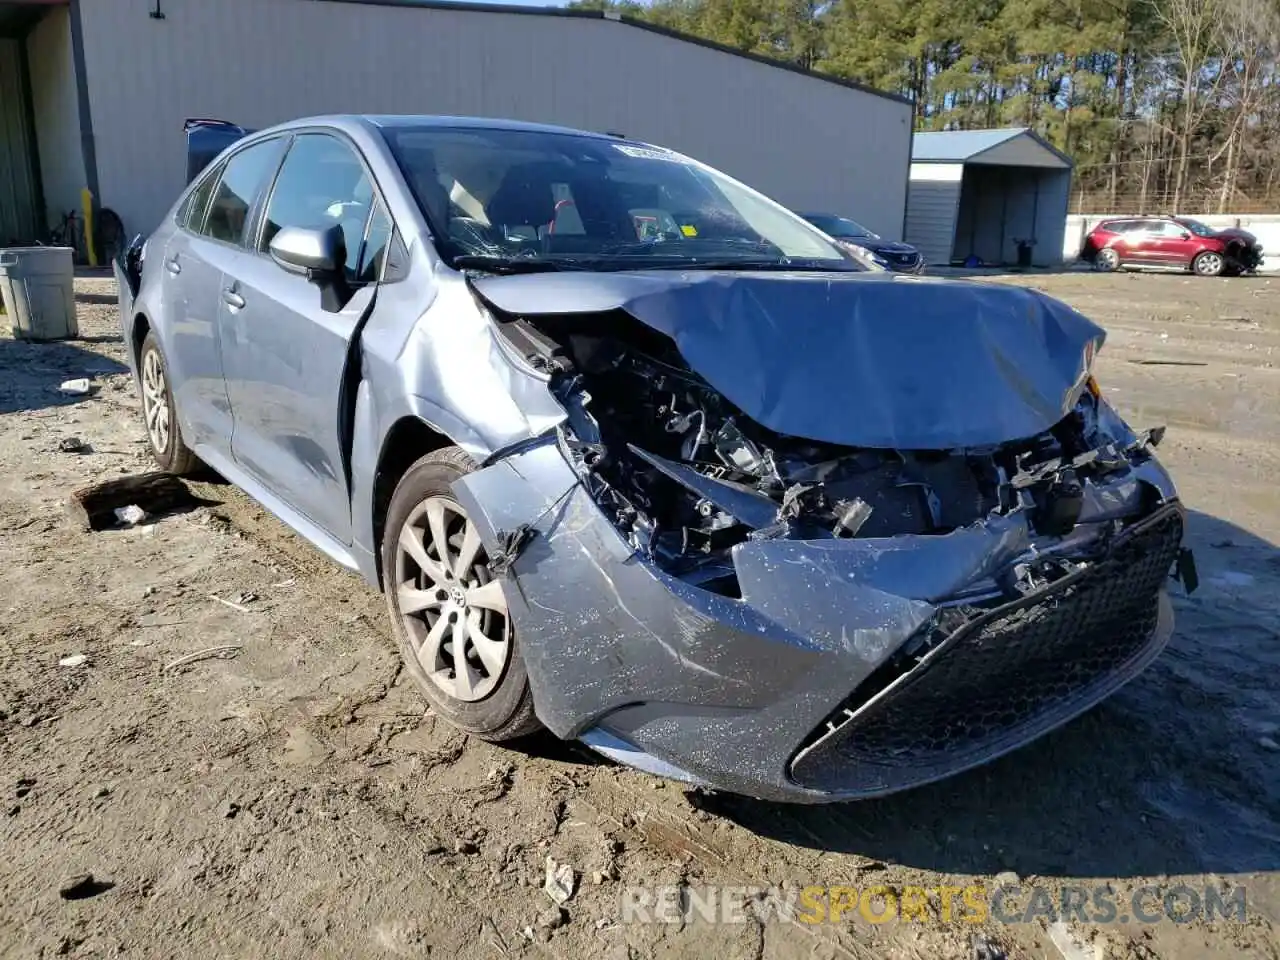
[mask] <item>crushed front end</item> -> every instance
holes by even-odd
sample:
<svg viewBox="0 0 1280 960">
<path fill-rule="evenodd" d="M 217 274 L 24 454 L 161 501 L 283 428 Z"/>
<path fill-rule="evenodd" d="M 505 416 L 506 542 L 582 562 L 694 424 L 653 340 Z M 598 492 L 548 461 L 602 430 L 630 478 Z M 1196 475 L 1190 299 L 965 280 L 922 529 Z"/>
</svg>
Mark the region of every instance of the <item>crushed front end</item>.
<svg viewBox="0 0 1280 960">
<path fill-rule="evenodd" d="M 1006 442 L 947 448 L 870 447 L 799 437 L 764 426 L 693 370 L 674 341 L 620 309 L 585 315 L 494 315 L 503 343 L 543 373 L 568 414 L 558 431 L 499 458 L 454 487 L 481 526 L 508 591 L 540 717 L 558 736 L 578 738 L 627 763 L 708 786 L 771 799 L 817 802 L 879 795 L 936 780 L 997 757 L 1090 708 L 1145 667 L 1166 644 L 1173 624 L 1166 589 L 1172 573 L 1195 584 L 1189 556 L 1182 548 L 1183 513 L 1172 484 L 1152 452 L 1161 435 L 1130 432 L 1087 375 L 1067 413 L 1042 432 Z"/>
</svg>

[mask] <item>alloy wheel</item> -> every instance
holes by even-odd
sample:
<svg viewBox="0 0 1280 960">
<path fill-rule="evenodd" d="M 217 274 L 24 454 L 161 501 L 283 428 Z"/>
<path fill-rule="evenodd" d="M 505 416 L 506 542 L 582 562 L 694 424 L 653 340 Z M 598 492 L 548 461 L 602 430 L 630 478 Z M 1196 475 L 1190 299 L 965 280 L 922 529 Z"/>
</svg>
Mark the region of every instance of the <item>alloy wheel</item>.
<svg viewBox="0 0 1280 960">
<path fill-rule="evenodd" d="M 142 376 L 142 398 L 144 415 L 149 438 L 154 450 L 159 454 L 165 453 L 169 447 L 170 435 L 169 406 L 167 397 L 165 376 L 162 362 L 158 352 L 153 349 L 144 354 Z"/>
<path fill-rule="evenodd" d="M 1113 271 L 1119 266 L 1119 258 L 1116 252 L 1108 247 L 1098 252 L 1096 260 L 1096 265 L 1101 269 L 1107 271 Z"/>
<path fill-rule="evenodd" d="M 398 540 L 394 576 L 396 607 L 423 671 L 447 695 L 465 703 L 483 700 L 497 687 L 511 658 L 512 640 L 507 604 L 501 583 L 491 577 L 478 531 L 462 506 L 447 496 L 431 496 L 415 507 L 401 529 Z"/>
<path fill-rule="evenodd" d="M 1195 263 L 1195 268 L 1198 273 L 1209 276 L 1216 276 L 1222 272 L 1224 264 L 1222 257 L 1215 253 L 1208 252 L 1200 254 Z"/>
</svg>

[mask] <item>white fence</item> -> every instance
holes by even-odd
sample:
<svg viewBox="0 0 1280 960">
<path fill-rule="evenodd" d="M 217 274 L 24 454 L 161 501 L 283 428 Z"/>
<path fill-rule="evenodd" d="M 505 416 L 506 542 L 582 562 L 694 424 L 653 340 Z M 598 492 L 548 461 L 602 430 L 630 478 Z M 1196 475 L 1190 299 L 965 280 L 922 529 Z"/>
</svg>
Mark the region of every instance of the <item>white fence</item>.
<svg viewBox="0 0 1280 960">
<path fill-rule="evenodd" d="M 1239 215 L 1205 215 L 1194 218 L 1215 229 L 1236 227 L 1254 234 L 1262 245 L 1264 253 L 1264 270 L 1280 270 L 1280 214 L 1243 214 Z M 1069 215 L 1066 220 L 1063 254 L 1064 262 L 1071 263 L 1077 259 L 1084 240 L 1089 232 L 1099 221 L 1129 214 L 1097 214 L 1093 215 Z"/>
</svg>

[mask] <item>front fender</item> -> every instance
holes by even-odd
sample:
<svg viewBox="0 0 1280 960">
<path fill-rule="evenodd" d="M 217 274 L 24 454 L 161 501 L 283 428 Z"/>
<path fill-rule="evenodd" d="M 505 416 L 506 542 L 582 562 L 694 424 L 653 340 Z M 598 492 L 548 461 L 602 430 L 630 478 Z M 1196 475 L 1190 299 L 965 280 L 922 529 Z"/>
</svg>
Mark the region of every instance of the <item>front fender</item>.
<svg viewBox="0 0 1280 960">
<path fill-rule="evenodd" d="M 352 534 L 361 573 L 372 586 L 379 586 L 376 561 L 377 543 L 374 526 L 374 493 L 377 471 L 394 425 L 403 419 L 412 418 L 420 421 L 458 446 L 479 461 L 489 452 L 488 446 L 471 426 L 425 397 L 411 394 L 398 395 L 390 398 L 376 396 L 366 378 L 357 388 L 352 446 Z"/>
</svg>

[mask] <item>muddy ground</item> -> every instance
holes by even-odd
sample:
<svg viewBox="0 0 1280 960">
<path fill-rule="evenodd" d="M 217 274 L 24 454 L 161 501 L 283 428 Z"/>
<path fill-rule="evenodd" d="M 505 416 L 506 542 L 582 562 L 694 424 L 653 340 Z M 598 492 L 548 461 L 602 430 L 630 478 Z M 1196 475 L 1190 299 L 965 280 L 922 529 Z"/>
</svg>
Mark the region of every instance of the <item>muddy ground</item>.
<svg viewBox="0 0 1280 960">
<path fill-rule="evenodd" d="M 0 956 L 299 957 L 868 958 L 1133 958 L 1280 957 L 1280 349 L 1280 279 L 1196 280 L 1184 277 L 1068 274 L 1022 277 L 1094 316 L 1111 332 L 1098 369 L 1104 388 L 1136 426 L 1170 425 L 1160 450 L 1184 491 L 1203 585 L 1194 596 L 1177 598 L 1178 631 L 1166 654 L 1111 701 L 1050 737 L 979 771 L 883 801 L 802 809 L 733 798 L 688 795 L 677 785 L 611 766 L 575 746 L 539 739 L 519 752 L 465 739 L 432 717 L 396 661 L 379 597 L 311 549 L 232 487 L 199 485 L 207 506 L 130 530 L 82 533 L 64 515 L 67 492 L 90 481 L 145 469 L 144 432 L 116 328 L 114 283 L 100 278 L 76 282 L 83 340 L 39 346 L 0 338 Z M 924 921 L 870 923 L 855 909 L 819 925 L 738 909 L 746 892 L 729 893 L 728 923 L 708 924 L 702 885 L 885 886 L 894 891 L 997 882 L 1019 885 L 1000 913 L 974 924 L 934 900 Z M 1131 891 L 1148 883 L 1146 911 L 1158 910 L 1162 893 L 1183 913 L 1211 889 L 1226 902 L 1243 885 L 1245 916 L 1168 920 L 1126 922 Z M 687 923 L 623 922 L 625 888 L 687 884 Z M 1032 905 L 1034 888 L 1058 898 L 1065 883 L 1119 904 L 1114 923 L 1092 909 L 1053 929 Z M 541 888 L 547 855 L 575 867 L 578 886 L 561 915 Z M 91 375 L 91 397 L 61 397 L 59 382 Z M 239 649 L 170 668 L 180 657 L 223 644 Z M 75 874 L 93 874 L 65 899 L 58 891 Z M 59 442 L 76 435 L 89 451 L 60 452 Z"/>
</svg>

